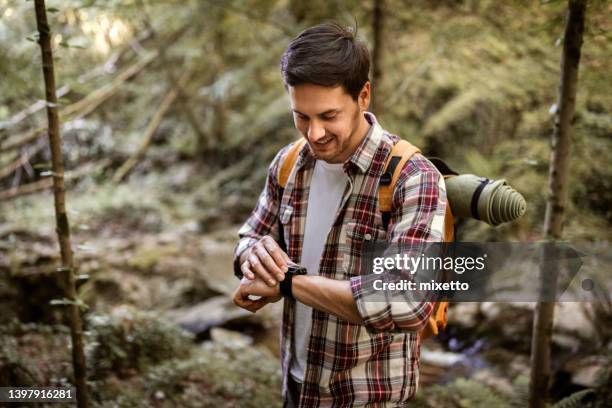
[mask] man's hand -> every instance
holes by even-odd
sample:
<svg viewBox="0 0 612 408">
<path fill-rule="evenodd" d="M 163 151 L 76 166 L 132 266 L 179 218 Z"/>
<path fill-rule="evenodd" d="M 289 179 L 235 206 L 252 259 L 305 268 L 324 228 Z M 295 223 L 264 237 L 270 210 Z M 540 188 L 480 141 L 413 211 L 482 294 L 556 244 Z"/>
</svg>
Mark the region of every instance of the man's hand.
<svg viewBox="0 0 612 408">
<path fill-rule="evenodd" d="M 266 304 L 276 302 L 282 298 L 282 297 L 278 283 L 273 287 L 269 287 L 259 278 L 252 280 L 243 278 L 240 285 L 234 294 L 233 301 L 236 305 L 253 313 L 265 306 Z M 261 298 L 256 300 L 250 298 L 251 294 L 253 296 L 261 296 Z"/>
<path fill-rule="evenodd" d="M 240 259 L 241 270 L 244 276 L 249 280 L 253 280 L 257 277 L 261 279 L 273 288 L 279 282 L 284 279 L 284 275 L 288 269 L 287 265 L 291 262 L 287 254 L 283 251 L 275 240 L 269 236 L 264 236 L 256 243 L 242 253 Z"/>
<path fill-rule="evenodd" d="M 251 280 L 244 278 L 241 281 L 241 286 L 244 286 L 244 291 L 250 295 L 254 296 L 258 296 L 270 298 L 274 298 L 278 301 L 281 297 L 280 288 L 280 284 L 276 283 L 273 287 L 268 286 L 265 282 L 258 278 Z"/>
</svg>

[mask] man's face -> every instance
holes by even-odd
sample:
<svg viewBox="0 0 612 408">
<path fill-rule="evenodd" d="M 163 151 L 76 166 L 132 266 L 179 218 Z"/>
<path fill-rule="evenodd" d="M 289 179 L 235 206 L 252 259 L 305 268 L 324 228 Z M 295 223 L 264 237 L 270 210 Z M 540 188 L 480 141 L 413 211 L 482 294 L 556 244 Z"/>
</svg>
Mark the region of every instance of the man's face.
<svg viewBox="0 0 612 408">
<path fill-rule="evenodd" d="M 316 158 L 331 163 L 343 163 L 348 159 L 358 146 L 367 131 L 367 123 L 362 113 L 368 108 L 370 93 L 370 87 L 369 82 L 365 84 L 356 102 L 342 86 L 328 87 L 312 84 L 303 84 L 288 88 L 295 126 L 306 139 Z"/>
</svg>

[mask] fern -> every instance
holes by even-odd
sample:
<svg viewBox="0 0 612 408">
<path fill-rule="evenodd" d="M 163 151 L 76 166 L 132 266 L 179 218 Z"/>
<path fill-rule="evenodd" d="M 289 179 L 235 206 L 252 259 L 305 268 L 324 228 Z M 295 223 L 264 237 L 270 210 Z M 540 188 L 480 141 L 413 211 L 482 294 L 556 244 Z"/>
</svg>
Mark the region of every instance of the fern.
<svg viewBox="0 0 612 408">
<path fill-rule="evenodd" d="M 594 391 L 591 388 L 579 391 L 572 394 L 553 405 L 553 408 L 582 408 L 586 402 L 591 401 L 594 395 Z"/>
</svg>

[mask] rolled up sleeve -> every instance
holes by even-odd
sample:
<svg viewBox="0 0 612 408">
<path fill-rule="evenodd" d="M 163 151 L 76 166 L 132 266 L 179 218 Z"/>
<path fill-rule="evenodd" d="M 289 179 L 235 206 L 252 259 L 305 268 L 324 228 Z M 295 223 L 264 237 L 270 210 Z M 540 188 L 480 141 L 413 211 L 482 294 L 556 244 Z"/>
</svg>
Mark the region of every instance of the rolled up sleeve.
<svg viewBox="0 0 612 408">
<path fill-rule="evenodd" d="M 281 190 L 278 179 L 280 164 L 288 151 L 290 144 L 279 151 L 269 166 L 264 188 L 259 197 L 256 205 L 246 222 L 242 225 L 238 232 L 239 239 L 234 251 L 233 267 L 235 276 L 242 279 L 242 274 L 239 261 L 242 253 L 267 234 L 277 241 L 279 240 L 279 234 L 278 215 L 281 196 Z"/>
</svg>

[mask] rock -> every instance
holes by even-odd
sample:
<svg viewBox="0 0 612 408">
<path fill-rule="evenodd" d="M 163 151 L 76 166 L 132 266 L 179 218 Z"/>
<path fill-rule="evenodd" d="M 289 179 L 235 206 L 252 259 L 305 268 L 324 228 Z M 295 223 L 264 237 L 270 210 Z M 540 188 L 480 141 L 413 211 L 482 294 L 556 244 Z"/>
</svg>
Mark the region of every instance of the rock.
<svg viewBox="0 0 612 408">
<path fill-rule="evenodd" d="M 217 292 L 226 294 L 230 297 L 237 288 L 239 283 L 238 279 L 234 276 L 232 261 L 233 261 L 234 248 L 237 241 L 237 234 L 227 233 L 236 239 L 227 242 L 217 238 L 205 237 L 201 239 L 201 250 L 205 256 L 202 262 L 201 266 L 207 278 L 209 287 Z"/>
<path fill-rule="evenodd" d="M 593 325 L 589 320 L 585 312 L 584 307 L 592 307 L 591 305 L 575 302 L 561 302 L 556 305 L 554 320 L 554 332 L 568 334 L 576 335 L 583 339 L 592 340 L 596 335 Z"/>
<path fill-rule="evenodd" d="M 249 324 L 264 325 L 258 316 L 238 307 L 233 304 L 232 300 L 224 296 L 215 296 L 205 301 L 192 306 L 185 307 L 171 310 L 166 313 L 166 317 L 186 330 L 195 334 L 201 339 L 207 338 L 211 328 L 216 327 L 223 326 L 231 323 L 234 327 Z"/>
<path fill-rule="evenodd" d="M 597 377 L 600 371 L 604 367 L 596 365 L 583 367 L 573 374 L 572 379 L 573 383 L 587 387 L 592 387 L 596 384 Z"/>
<path fill-rule="evenodd" d="M 533 314 L 529 307 L 521 305 L 506 303 L 487 303 L 483 305 L 482 311 L 486 317 L 484 322 L 478 327 L 479 335 L 486 337 L 488 344 L 511 349 L 517 352 L 522 352 L 527 353 L 530 346 L 532 328 Z"/>
<path fill-rule="evenodd" d="M 553 333 L 552 338 L 552 342 L 564 349 L 570 350 L 574 352 L 579 350 L 581 344 L 580 339 L 573 335 L 562 333 Z"/>
<path fill-rule="evenodd" d="M 222 344 L 228 348 L 237 349 L 244 348 L 249 346 L 253 344 L 253 338 L 244 334 L 238 332 L 217 327 L 210 329 L 210 336 L 212 341 Z"/>
<path fill-rule="evenodd" d="M 452 304 L 448 311 L 448 317 L 449 321 L 453 323 L 462 327 L 474 327 L 477 322 L 477 316 L 479 312 L 479 303 L 473 302 L 467 302 L 461 303 Z"/>
<path fill-rule="evenodd" d="M 497 317 L 497 316 L 500 312 L 499 304 L 496 302 L 481 302 L 480 305 L 480 313 L 481 313 L 486 317 L 490 319 L 493 318 Z"/>
<path fill-rule="evenodd" d="M 529 356 L 523 355 L 516 355 L 513 359 L 508 368 L 510 374 L 517 378 L 521 376 L 529 376 L 530 370 L 530 363 Z"/>
<path fill-rule="evenodd" d="M 509 311 L 516 311 L 517 313 L 521 313 L 521 311 L 533 311 L 535 306 L 535 302 L 482 302 L 480 308 L 480 312 L 488 319 L 494 319 L 500 317 L 500 315 Z"/>
<path fill-rule="evenodd" d="M 442 367 L 448 367 L 460 362 L 464 359 L 463 355 L 459 353 L 447 352 L 439 350 L 430 350 L 423 347 L 421 350 L 421 362 L 428 364 L 437 366 Z"/>
<path fill-rule="evenodd" d="M 584 358 L 577 358 L 566 363 L 564 369 L 570 373 L 571 373 L 571 383 L 586 387 L 595 387 L 600 370 L 604 369 L 606 365 L 606 359 L 599 356 L 591 356 Z"/>
</svg>

